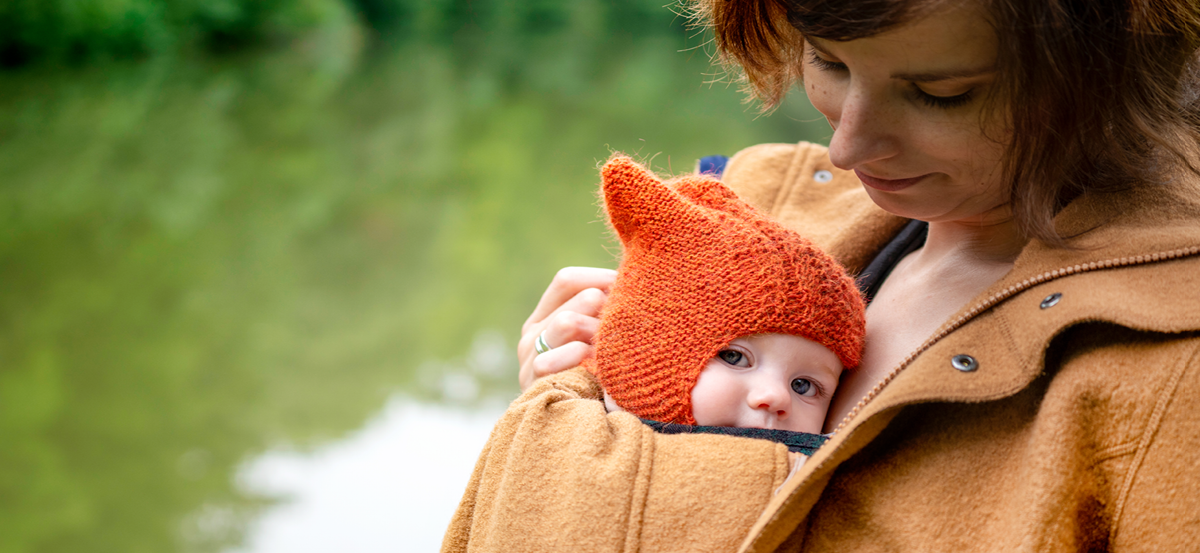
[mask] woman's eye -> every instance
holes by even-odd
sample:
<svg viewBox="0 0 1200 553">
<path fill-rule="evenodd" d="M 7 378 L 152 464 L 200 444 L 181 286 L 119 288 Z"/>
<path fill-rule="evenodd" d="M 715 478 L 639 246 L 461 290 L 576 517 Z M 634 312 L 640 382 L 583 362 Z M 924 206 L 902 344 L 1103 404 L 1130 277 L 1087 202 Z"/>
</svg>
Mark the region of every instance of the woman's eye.
<svg viewBox="0 0 1200 553">
<path fill-rule="evenodd" d="M 816 388 L 810 380 L 802 378 L 798 378 L 791 381 L 791 387 L 794 392 L 802 396 L 811 396 L 816 394 Z"/>
<path fill-rule="evenodd" d="M 723 350 L 718 353 L 719 358 L 726 363 L 736 366 L 749 366 L 744 356 L 742 353 L 735 350 Z"/>
<path fill-rule="evenodd" d="M 959 107 L 968 103 L 972 98 L 972 91 L 969 90 L 965 93 L 953 96 L 935 96 L 917 88 L 917 93 L 920 100 L 930 107 L 945 109 Z"/>
<path fill-rule="evenodd" d="M 843 71 L 847 69 L 846 64 L 826 60 L 820 57 L 815 50 L 810 48 L 807 52 L 809 61 L 812 65 L 821 70 L 826 71 Z"/>
</svg>

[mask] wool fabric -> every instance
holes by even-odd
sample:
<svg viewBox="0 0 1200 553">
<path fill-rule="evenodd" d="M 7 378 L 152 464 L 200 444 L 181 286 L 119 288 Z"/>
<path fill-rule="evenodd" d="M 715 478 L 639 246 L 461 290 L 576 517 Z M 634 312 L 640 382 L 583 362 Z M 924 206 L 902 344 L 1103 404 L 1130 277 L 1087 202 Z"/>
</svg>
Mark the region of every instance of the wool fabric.
<svg viewBox="0 0 1200 553">
<path fill-rule="evenodd" d="M 771 333 L 795 335 L 817 342 L 832 351 L 848 370 L 859 365 L 865 327 L 864 304 L 853 280 L 839 263 L 796 232 L 786 229 L 743 201 L 718 180 L 706 175 L 691 175 L 665 182 L 626 156 L 615 154 L 602 168 L 602 194 L 608 219 L 624 247 L 618 275 L 610 291 L 594 341 L 595 355 L 583 363 L 618 405 L 640 418 L 694 425 L 690 393 L 707 362 L 736 338 Z"/>
</svg>

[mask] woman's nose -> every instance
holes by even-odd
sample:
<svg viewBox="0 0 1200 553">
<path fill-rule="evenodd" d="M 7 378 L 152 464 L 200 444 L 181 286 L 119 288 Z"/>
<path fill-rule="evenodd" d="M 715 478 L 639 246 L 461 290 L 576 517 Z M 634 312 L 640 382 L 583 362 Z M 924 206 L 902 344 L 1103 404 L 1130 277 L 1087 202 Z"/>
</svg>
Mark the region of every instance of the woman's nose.
<svg viewBox="0 0 1200 553">
<path fill-rule="evenodd" d="M 882 100 L 866 91 L 850 86 L 844 93 L 834 117 L 828 119 L 834 129 L 829 148 L 830 161 L 837 167 L 844 169 L 853 169 L 894 156 L 897 152 L 898 142 L 894 133 L 896 123 L 882 104 Z"/>
</svg>

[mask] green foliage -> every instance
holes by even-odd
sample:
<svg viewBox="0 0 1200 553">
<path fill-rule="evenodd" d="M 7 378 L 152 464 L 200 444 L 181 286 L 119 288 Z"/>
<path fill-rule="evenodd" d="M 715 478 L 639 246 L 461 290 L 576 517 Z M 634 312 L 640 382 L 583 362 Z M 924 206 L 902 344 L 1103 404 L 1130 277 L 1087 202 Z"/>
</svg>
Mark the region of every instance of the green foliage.
<svg viewBox="0 0 1200 553">
<path fill-rule="evenodd" d="M 226 49 L 277 37 L 291 37 L 321 26 L 346 24 L 349 20 L 349 12 L 341 0 L 0 0 L 0 63 L 10 66 L 19 65 L 38 59 L 85 61 L 103 58 L 128 58 L 162 54 L 194 44 L 214 49 Z"/>
<path fill-rule="evenodd" d="M 0 0 L 0 66 L 16 66 L 40 59 L 82 62 L 98 59 L 154 56 L 193 46 L 222 52 L 269 40 L 294 38 L 316 29 L 352 25 L 356 19 L 380 31 L 444 40 L 485 31 L 501 38 L 553 32 L 569 27 L 579 29 L 578 20 L 587 20 L 587 33 L 627 33 L 668 27 L 679 18 L 663 5 L 663 0 Z"/>
<path fill-rule="evenodd" d="M 545 33 L 563 29 L 581 18 L 593 19 L 592 30 L 615 31 L 629 31 L 663 27 L 676 19 L 673 7 L 679 0 L 382 0 L 350 0 L 367 21 L 378 28 L 400 28 L 427 36 L 452 34 L 466 27 L 504 33 Z"/>
</svg>

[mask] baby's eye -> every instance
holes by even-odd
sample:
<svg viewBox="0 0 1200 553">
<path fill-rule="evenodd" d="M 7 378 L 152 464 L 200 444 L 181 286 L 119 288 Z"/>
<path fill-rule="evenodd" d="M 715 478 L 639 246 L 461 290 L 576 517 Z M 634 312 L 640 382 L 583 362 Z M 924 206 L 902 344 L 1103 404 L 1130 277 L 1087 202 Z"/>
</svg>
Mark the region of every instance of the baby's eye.
<svg viewBox="0 0 1200 553">
<path fill-rule="evenodd" d="M 731 365 L 744 367 L 749 365 L 747 361 L 742 353 L 735 350 L 726 349 L 728 350 L 721 350 L 717 356 L 723 361 Z"/>
<path fill-rule="evenodd" d="M 791 387 L 794 392 L 802 396 L 811 396 L 815 395 L 817 389 L 810 380 L 802 378 L 798 378 L 791 381 Z"/>
</svg>

